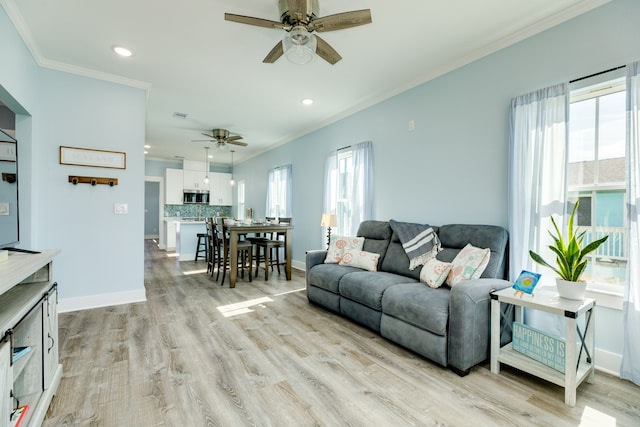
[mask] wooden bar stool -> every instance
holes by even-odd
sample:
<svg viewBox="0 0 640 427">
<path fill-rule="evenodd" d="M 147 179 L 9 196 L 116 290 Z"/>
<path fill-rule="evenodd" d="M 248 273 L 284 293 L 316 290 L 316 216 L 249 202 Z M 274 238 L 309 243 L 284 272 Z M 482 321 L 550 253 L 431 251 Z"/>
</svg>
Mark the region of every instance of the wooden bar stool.
<svg viewBox="0 0 640 427">
<path fill-rule="evenodd" d="M 201 257 L 208 261 L 208 253 L 209 255 L 208 246 L 208 237 L 207 233 L 198 233 L 197 236 L 198 237 L 196 251 L 194 262 L 199 260 L 197 259 Z M 200 255 L 203 253 L 205 255 Z"/>
</svg>

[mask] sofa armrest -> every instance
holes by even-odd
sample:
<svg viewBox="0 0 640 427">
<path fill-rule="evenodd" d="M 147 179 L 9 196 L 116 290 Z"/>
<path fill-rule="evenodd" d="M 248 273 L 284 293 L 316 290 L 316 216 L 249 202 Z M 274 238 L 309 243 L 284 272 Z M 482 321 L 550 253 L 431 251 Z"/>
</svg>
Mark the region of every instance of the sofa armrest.
<svg viewBox="0 0 640 427">
<path fill-rule="evenodd" d="M 320 264 L 324 263 L 326 257 L 327 251 L 325 250 L 310 250 L 306 252 L 306 278 L 308 279 L 309 270 L 314 266 Z"/>
<path fill-rule="evenodd" d="M 448 359 L 449 365 L 463 373 L 467 371 L 472 367 L 484 361 L 489 357 L 490 339 L 490 291 L 498 290 L 512 286 L 511 282 L 505 280 L 490 278 L 464 281 L 454 286 L 451 290 L 449 309 L 449 326 Z"/>
</svg>

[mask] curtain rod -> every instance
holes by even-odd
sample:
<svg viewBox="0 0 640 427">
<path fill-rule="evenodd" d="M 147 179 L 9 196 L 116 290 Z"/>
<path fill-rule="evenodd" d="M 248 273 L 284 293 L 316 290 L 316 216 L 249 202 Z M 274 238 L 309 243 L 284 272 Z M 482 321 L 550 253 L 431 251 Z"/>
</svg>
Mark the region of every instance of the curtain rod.
<svg viewBox="0 0 640 427">
<path fill-rule="evenodd" d="M 625 66 L 627 65 L 622 65 L 607 70 L 596 73 L 586 76 L 575 79 L 570 81 L 569 83 L 573 83 L 576 82 L 593 77 L 610 72 L 620 69 L 627 67 Z"/>
<path fill-rule="evenodd" d="M 337 151 L 340 151 L 351 148 L 351 145 L 349 145 L 338 149 Z"/>
</svg>

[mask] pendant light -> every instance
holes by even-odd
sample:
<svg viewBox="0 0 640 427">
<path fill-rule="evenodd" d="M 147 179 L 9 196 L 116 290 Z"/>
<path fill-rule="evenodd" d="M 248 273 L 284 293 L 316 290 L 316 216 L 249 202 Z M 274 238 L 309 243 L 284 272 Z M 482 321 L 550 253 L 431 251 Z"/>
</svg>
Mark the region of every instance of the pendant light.
<svg viewBox="0 0 640 427">
<path fill-rule="evenodd" d="M 210 170 L 209 163 L 209 154 L 208 156 L 209 151 L 209 147 L 205 147 L 205 153 L 206 151 L 205 158 L 205 175 L 204 182 L 205 184 L 209 184 L 209 168 Z"/>
<path fill-rule="evenodd" d="M 231 156 L 231 175 L 230 184 L 232 187 L 235 183 L 233 177 L 233 154 L 235 150 L 230 150 Z"/>
</svg>

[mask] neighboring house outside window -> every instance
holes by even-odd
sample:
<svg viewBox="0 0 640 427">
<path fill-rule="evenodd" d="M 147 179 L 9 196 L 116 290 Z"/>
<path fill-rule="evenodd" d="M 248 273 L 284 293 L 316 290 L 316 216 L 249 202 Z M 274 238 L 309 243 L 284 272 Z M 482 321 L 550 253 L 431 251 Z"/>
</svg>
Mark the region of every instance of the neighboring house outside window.
<svg viewBox="0 0 640 427">
<path fill-rule="evenodd" d="M 580 202 L 577 219 L 581 230 L 586 230 L 585 242 L 589 242 L 606 234 L 610 235 L 608 240 L 592 255 L 583 279 L 589 281 L 588 289 L 622 295 L 626 278 L 628 226 L 626 219 L 626 180 L 625 140 L 626 136 L 625 81 L 623 78 L 580 89 L 571 91 L 569 118 L 569 133 L 567 179 L 567 194 L 569 203 Z"/>
</svg>

